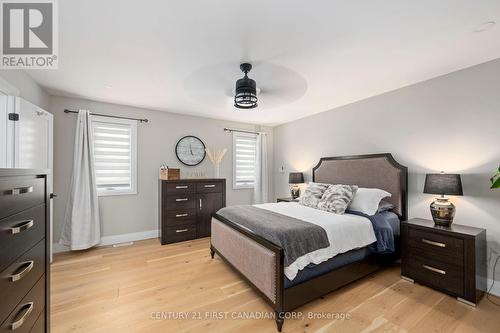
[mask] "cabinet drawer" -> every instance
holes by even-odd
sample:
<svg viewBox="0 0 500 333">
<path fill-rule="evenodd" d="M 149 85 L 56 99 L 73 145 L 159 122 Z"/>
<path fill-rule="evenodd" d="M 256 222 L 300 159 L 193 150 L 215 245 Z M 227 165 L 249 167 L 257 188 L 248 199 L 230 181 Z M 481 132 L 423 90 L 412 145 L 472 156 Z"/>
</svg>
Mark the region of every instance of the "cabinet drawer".
<svg viewBox="0 0 500 333">
<path fill-rule="evenodd" d="M 167 210 L 191 209 L 195 209 L 196 207 L 196 199 L 194 194 L 169 194 L 165 199 Z"/>
<path fill-rule="evenodd" d="M 0 323 L 4 320 L 10 312 L 28 292 L 35 283 L 45 272 L 45 239 L 44 239 L 27 252 L 17 259 L 13 263 L 0 273 L 0 297 L 2 304 L 0 308 Z"/>
<path fill-rule="evenodd" d="M 167 227 L 172 226 L 183 224 L 195 224 L 195 222 L 189 223 L 185 222 L 188 221 L 194 221 L 196 218 L 196 211 L 195 209 L 191 209 L 189 210 L 179 210 L 167 211 L 166 215 L 167 223 Z"/>
<path fill-rule="evenodd" d="M 405 274 L 409 277 L 414 279 L 418 282 L 421 282 L 459 296 L 463 295 L 464 289 L 463 268 L 454 265 L 429 258 L 423 258 L 419 256 L 412 256 L 407 264 L 408 270 Z"/>
<path fill-rule="evenodd" d="M 464 247 L 463 240 L 458 238 L 425 231 L 410 227 L 408 230 L 408 244 L 409 252 L 412 252 L 426 258 L 435 258 L 448 263 L 463 265 L 464 252 Z"/>
<path fill-rule="evenodd" d="M 198 183 L 197 186 L 197 192 L 200 193 L 220 192 L 222 192 L 222 183 L 220 182 L 204 182 L 202 183 Z"/>
<path fill-rule="evenodd" d="M 197 238 L 196 237 L 196 225 L 192 224 L 194 225 L 186 225 L 175 227 L 170 227 L 166 229 L 166 235 L 167 243 L 169 243 L 183 241 Z"/>
<path fill-rule="evenodd" d="M 45 310 L 43 310 L 38 317 L 38 318 L 33 326 L 30 331 L 30 333 L 44 333 L 45 331 Z"/>
<path fill-rule="evenodd" d="M 167 183 L 166 185 L 167 191 L 167 193 L 171 194 L 172 193 L 180 194 L 195 193 L 196 191 L 196 184 L 194 183 Z"/>
<path fill-rule="evenodd" d="M 43 178 L 33 178 L 29 179 L 18 179 L 0 180 L 0 219 L 22 211 L 31 207 L 41 204 L 45 202 L 45 182 Z"/>
<path fill-rule="evenodd" d="M 0 271 L 2 271 L 17 258 L 28 250 L 45 237 L 45 205 L 41 205 L 4 219 L 0 221 Z"/>
<path fill-rule="evenodd" d="M 14 332 L 17 333 L 26 333 L 30 331 L 38 317 L 45 307 L 45 276 L 42 276 L 35 285 L 14 309 L 0 327 L 0 333 Z"/>
</svg>

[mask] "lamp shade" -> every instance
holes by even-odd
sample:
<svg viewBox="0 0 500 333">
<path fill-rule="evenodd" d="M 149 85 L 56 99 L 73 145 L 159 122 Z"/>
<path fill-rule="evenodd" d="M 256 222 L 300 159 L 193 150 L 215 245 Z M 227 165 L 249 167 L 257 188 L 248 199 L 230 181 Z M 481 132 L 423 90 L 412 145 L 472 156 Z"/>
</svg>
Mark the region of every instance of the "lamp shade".
<svg viewBox="0 0 500 333">
<path fill-rule="evenodd" d="M 426 176 L 424 188 L 424 193 L 432 194 L 449 195 L 463 195 L 462 184 L 460 174 L 450 174 L 440 173 L 438 174 L 427 174 Z"/>
<path fill-rule="evenodd" d="M 304 179 L 303 174 L 302 172 L 291 172 L 289 175 L 289 184 L 297 184 L 304 183 Z"/>
</svg>

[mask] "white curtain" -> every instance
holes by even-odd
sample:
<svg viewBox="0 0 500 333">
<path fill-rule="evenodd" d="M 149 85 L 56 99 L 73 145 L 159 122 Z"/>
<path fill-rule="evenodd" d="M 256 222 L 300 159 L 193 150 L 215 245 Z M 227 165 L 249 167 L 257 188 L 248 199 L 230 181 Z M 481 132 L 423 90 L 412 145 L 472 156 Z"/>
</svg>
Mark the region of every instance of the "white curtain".
<svg viewBox="0 0 500 333">
<path fill-rule="evenodd" d="M 70 190 L 65 213 L 63 229 L 60 242 L 65 245 L 69 246 L 71 250 L 80 250 L 89 248 L 100 243 L 101 228 L 100 224 L 93 156 L 93 140 L 91 128 L 91 118 L 89 110 L 80 110 L 78 114 L 74 146 L 73 170 L 71 180 Z"/>
<path fill-rule="evenodd" d="M 257 204 L 264 203 L 268 202 L 268 190 L 269 186 L 268 177 L 267 152 L 267 135 L 264 133 L 260 133 L 257 137 L 257 151 L 255 180 L 254 191 L 254 203 Z"/>
</svg>

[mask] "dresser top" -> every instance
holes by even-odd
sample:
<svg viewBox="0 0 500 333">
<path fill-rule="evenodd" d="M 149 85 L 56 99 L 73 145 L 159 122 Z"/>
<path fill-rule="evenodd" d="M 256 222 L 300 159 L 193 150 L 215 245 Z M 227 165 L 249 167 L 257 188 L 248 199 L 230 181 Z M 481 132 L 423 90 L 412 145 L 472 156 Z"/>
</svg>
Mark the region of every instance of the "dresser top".
<svg viewBox="0 0 500 333">
<path fill-rule="evenodd" d="M 40 175 L 46 175 L 50 174 L 50 170 L 42 169 L 32 169 L 12 168 L 0 168 L 0 177 L 9 176 L 19 176 Z"/>
<path fill-rule="evenodd" d="M 453 223 L 450 227 L 436 226 L 432 220 L 423 219 L 419 218 L 414 218 L 404 222 L 402 222 L 412 226 L 422 227 L 426 228 L 445 233 L 454 234 L 459 234 L 471 236 L 473 237 L 485 231 L 485 229 L 479 228 L 463 225 Z"/>
<path fill-rule="evenodd" d="M 176 183 L 184 183 L 203 182 L 219 182 L 227 180 L 224 178 L 198 178 L 196 179 L 185 179 L 171 180 L 159 179 L 163 182 Z"/>
</svg>

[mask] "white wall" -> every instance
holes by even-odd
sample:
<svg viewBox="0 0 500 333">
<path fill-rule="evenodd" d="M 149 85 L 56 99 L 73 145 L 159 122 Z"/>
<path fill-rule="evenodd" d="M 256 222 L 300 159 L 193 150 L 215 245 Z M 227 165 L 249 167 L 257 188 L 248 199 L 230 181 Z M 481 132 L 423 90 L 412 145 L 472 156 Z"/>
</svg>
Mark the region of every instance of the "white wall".
<svg viewBox="0 0 500 333">
<path fill-rule="evenodd" d="M 30 102 L 48 111 L 50 97 L 25 71 L 21 70 L 0 70 L 0 76 L 12 85 L 16 87 L 20 92 L 20 96 Z"/>
<path fill-rule="evenodd" d="M 181 177 L 186 176 L 188 172 L 204 172 L 208 178 L 213 176 L 213 169 L 207 157 L 198 167 L 187 167 L 178 162 L 174 152 L 176 142 L 184 135 L 195 135 L 202 139 L 208 148 L 229 148 L 221 166 L 221 177 L 226 178 L 228 205 L 252 203 L 253 191 L 248 189 L 232 190 L 232 134 L 223 131 L 224 126 L 249 129 L 257 129 L 252 125 L 182 115 L 85 100 L 52 96 L 49 109 L 54 115 L 54 190 L 58 195 L 55 205 L 54 216 L 54 240 L 58 240 L 61 230 L 71 174 L 76 115 L 63 113 L 63 109 L 87 109 L 97 113 L 144 118 L 148 118 L 150 123 L 138 123 L 138 195 L 133 195 L 100 197 L 99 199 L 103 236 L 110 236 L 154 230 L 158 228 L 158 170 L 161 164 L 166 162 L 168 166 L 181 168 Z M 268 133 L 269 143 L 269 160 L 272 160 L 272 128 L 261 128 Z"/>
<path fill-rule="evenodd" d="M 462 173 L 464 196 L 451 198 L 457 207 L 455 223 L 487 228 L 488 247 L 497 253 L 488 252 L 490 269 L 494 259 L 500 252 L 500 190 L 489 190 L 489 179 L 500 165 L 500 60 L 496 60 L 338 108 L 279 126 L 274 128 L 275 160 L 275 192 L 277 196 L 288 194 L 287 175 L 289 171 L 306 171 L 310 180 L 311 170 L 321 157 L 330 156 L 391 152 L 396 160 L 409 167 L 409 217 L 430 218 L 429 205 L 434 196 L 422 193 L 425 173 L 440 171 Z M 283 174 L 277 170 L 282 164 L 287 171 Z M 496 280 L 500 282 L 500 266 L 497 271 Z"/>
</svg>

